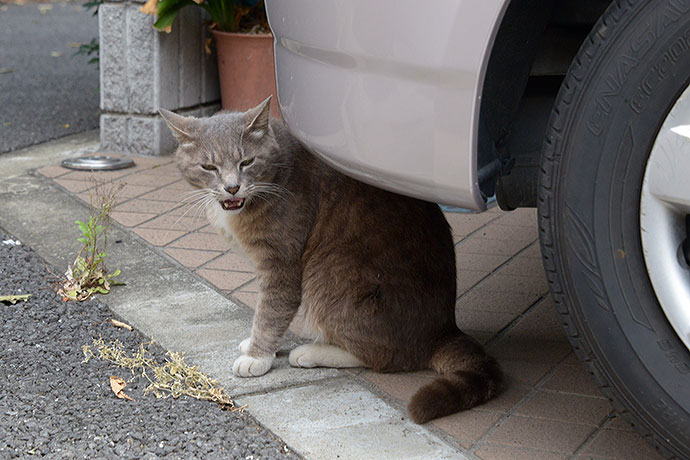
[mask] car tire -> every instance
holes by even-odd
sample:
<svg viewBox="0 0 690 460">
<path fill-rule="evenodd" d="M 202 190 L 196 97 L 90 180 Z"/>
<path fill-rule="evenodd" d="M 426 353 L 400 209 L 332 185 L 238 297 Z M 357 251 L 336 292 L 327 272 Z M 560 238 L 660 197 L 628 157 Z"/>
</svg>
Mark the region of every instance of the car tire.
<svg viewBox="0 0 690 460">
<path fill-rule="evenodd" d="M 547 277 L 556 306 L 574 349 L 618 412 L 666 457 L 690 459 L 690 351 L 670 322 L 650 280 L 641 238 L 640 203 L 647 164 L 663 123 L 690 83 L 690 0 L 623 0 L 614 2 L 593 29 L 569 69 L 552 112 L 542 154 L 538 202 L 540 241 Z M 684 172 L 690 184 L 690 171 Z"/>
</svg>

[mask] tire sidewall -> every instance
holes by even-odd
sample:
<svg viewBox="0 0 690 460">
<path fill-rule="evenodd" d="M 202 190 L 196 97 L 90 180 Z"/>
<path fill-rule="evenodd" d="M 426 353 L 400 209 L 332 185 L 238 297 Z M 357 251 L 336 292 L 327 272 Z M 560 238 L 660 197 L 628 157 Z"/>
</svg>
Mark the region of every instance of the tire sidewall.
<svg viewBox="0 0 690 460">
<path fill-rule="evenodd" d="M 657 300 L 647 274 L 641 246 L 639 215 L 641 187 L 648 157 L 659 129 L 671 108 L 690 80 L 690 2 L 667 0 L 637 2 L 611 29 L 598 25 L 599 38 L 580 52 L 582 62 L 573 68 L 566 82 L 571 81 L 571 89 L 564 89 L 559 96 L 568 113 L 557 117 L 554 154 L 553 195 L 542 213 L 550 223 L 557 270 L 561 275 L 565 300 L 603 369 L 608 381 L 620 391 L 627 407 L 633 411 L 656 432 L 689 450 L 690 433 L 690 354 L 667 320 Z M 668 15 L 687 8 L 686 15 Z"/>
</svg>

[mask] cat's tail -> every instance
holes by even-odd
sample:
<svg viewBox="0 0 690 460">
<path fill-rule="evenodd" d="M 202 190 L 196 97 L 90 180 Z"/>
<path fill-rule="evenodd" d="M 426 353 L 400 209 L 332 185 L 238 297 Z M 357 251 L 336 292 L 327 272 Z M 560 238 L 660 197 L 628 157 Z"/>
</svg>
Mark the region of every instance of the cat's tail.
<svg viewBox="0 0 690 460">
<path fill-rule="evenodd" d="M 471 408 L 487 401 L 497 395 L 501 390 L 503 374 L 496 360 L 485 353 L 481 345 L 472 338 L 459 331 L 440 342 L 430 359 L 429 367 L 441 374 L 441 378 L 424 386 L 414 394 L 408 406 L 409 415 L 414 422 L 421 424 L 433 419 Z"/>
</svg>

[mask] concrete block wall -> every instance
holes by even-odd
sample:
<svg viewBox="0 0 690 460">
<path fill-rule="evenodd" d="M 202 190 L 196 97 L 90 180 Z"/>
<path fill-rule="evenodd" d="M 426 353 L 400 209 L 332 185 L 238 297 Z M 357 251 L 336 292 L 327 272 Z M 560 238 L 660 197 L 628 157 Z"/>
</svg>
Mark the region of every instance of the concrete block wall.
<svg viewBox="0 0 690 460">
<path fill-rule="evenodd" d="M 188 7 L 181 9 L 170 33 L 162 33 L 153 28 L 155 17 L 139 12 L 142 4 L 134 1 L 103 3 L 99 9 L 101 110 L 100 128 L 101 150 L 141 155 L 165 155 L 174 151 L 175 141 L 158 113 L 160 107 L 187 115 L 208 116 L 221 108 L 216 57 L 205 52 L 205 43 L 209 36 L 206 13 L 199 8 Z"/>
</svg>

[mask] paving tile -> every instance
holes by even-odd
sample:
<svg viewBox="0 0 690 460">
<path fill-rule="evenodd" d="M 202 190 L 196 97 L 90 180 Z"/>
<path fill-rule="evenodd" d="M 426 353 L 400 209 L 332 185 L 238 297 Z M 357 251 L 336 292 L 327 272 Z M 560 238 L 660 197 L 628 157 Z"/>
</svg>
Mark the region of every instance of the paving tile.
<svg viewBox="0 0 690 460">
<path fill-rule="evenodd" d="M 112 218 L 121 224 L 127 227 L 133 227 L 151 219 L 156 217 L 157 214 L 148 213 L 128 212 L 124 212 L 114 211 L 110 214 Z"/>
<path fill-rule="evenodd" d="M 174 182 L 167 186 L 169 189 L 178 191 L 178 193 L 180 192 L 197 190 L 197 188 L 191 185 L 183 179 L 181 179 Z"/>
<path fill-rule="evenodd" d="M 456 267 L 459 269 L 489 272 L 495 270 L 509 260 L 509 256 L 505 255 L 475 254 L 456 253 Z"/>
<path fill-rule="evenodd" d="M 502 393 L 493 399 L 480 406 L 477 406 L 477 409 L 483 411 L 491 411 L 500 412 L 504 414 L 510 411 L 528 395 L 532 388 L 511 380 L 509 375 L 508 380 L 505 384 Z"/>
<path fill-rule="evenodd" d="M 204 225 L 206 222 L 200 219 L 196 219 L 189 217 L 172 216 L 168 215 L 162 215 L 151 220 L 142 225 L 142 227 L 147 228 L 169 229 L 176 230 L 192 231 Z"/>
<path fill-rule="evenodd" d="M 516 409 L 515 414 L 581 424 L 597 426 L 601 424 L 613 410 L 607 400 L 601 397 L 583 396 L 553 392 L 538 391 Z"/>
<path fill-rule="evenodd" d="M 50 165 L 51 166 L 46 166 L 39 169 L 36 171 L 46 177 L 53 179 L 65 175 L 71 171 L 60 166 Z"/>
<path fill-rule="evenodd" d="M 560 341 L 556 342 L 536 340 L 528 337 L 515 338 L 507 336 L 503 336 L 495 342 L 491 343 L 488 348 L 490 353 L 499 358 L 521 360 L 530 362 L 550 364 L 552 367 L 564 359 L 572 350 L 570 343 Z"/>
<path fill-rule="evenodd" d="M 567 454 L 572 454 L 588 437 L 596 429 L 591 426 L 515 415 L 511 415 L 482 440 L 487 443 L 494 443 L 509 446 L 521 447 Z"/>
<path fill-rule="evenodd" d="M 136 167 L 140 170 L 144 170 L 163 165 L 170 164 L 173 160 L 171 156 L 131 156 L 135 163 Z"/>
<path fill-rule="evenodd" d="M 237 292 L 239 292 L 258 293 L 259 291 L 259 282 L 258 278 L 242 286 Z"/>
<path fill-rule="evenodd" d="M 361 376 L 392 397 L 407 404 L 410 400 L 413 394 L 417 392 L 422 386 L 439 378 L 438 374 L 432 371 L 427 370 L 418 372 L 404 373 L 387 374 L 370 371 L 363 372 Z"/>
<path fill-rule="evenodd" d="M 546 381 L 542 387 L 543 389 L 575 394 L 590 396 L 601 396 L 602 394 L 595 384 L 592 377 L 580 363 L 573 365 L 561 364 L 551 376 Z"/>
<path fill-rule="evenodd" d="M 213 251 L 208 251 L 190 250 L 174 248 L 165 248 L 164 251 L 186 267 L 191 268 L 195 268 L 218 256 L 221 252 Z"/>
<path fill-rule="evenodd" d="M 539 342 L 563 342 L 567 341 L 567 337 L 555 308 L 552 298 L 548 295 L 536 305 L 518 321 L 516 325 L 508 332 L 507 337 L 511 339 L 523 340 L 533 340 Z"/>
<path fill-rule="evenodd" d="M 174 188 L 170 188 L 170 185 L 165 187 L 161 188 L 145 194 L 140 197 L 142 199 L 147 199 L 161 201 L 166 201 L 175 203 L 180 204 L 185 197 L 184 191 Z"/>
<path fill-rule="evenodd" d="M 135 185 L 126 183 L 123 188 L 119 190 L 118 195 L 120 197 L 128 198 L 132 198 L 137 197 L 153 190 L 155 187 L 146 186 L 140 185 Z"/>
<path fill-rule="evenodd" d="M 520 226 L 537 227 L 538 223 L 537 208 L 522 208 L 514 211 L 504 212 L 495 223 L 500 225 L 515 226 Z"/>
<path fill-rule="evenodd" d="M 385 460 L 425 460 L 430 459 L 439 460 L 468 458 L 456 449 L 442 443 L 440 439 L 428 432 L 426 428 L 413 423 L 392 406 L 352 381 L 337 381 L 286 389 L 256 396 L 236 398 L 239 404 L 248 403 L 249 411 L 257 416 L 265 426 L 298 451 L 306 458 L 352 460 L 370 459 Z"/>
<path fill-rule="evenodd" d="M 500 445 L 496 444 L 485 444 L 475 451 L 475 455 L 484 460 L 565 460 L 566 457 L 562 454 L 531 449 Z"/>
<path fill-rule="evenodd" d="M 485 238 L 477 234 L 467 238 L 456 244 L 455 249 L 456 254 L 460 253 L 475 254 L 489 254 L 513 256 L 530 244 L 530 242 L 518 240 L 493 240 Z"/>
<path fill-rule="evenodd" d="M 544 271 L 542 260 L 535 258 L 527 257 L 520 254 L 503 266 L 500 270 L 501 273 L 512 275 L 523 276 L 526 274 L 537 274 Z"/>
<path fill-rule="evenodd" d="M 63 179 L 72 180 L 82 180 L 88 183 L 94 183 L 90 181 L 96 181 L 96 183 L 105 183 L 113 181 L 115 182 L 123 180 L 124 177 L 132 175 L 134 173 L 134 169 L 129 168 L 127 169 L 112 171 L 72 171 L 62 177 Z"/>
<path fill-rule="evenodd" d="M 185 231 L 179 231 L 163 229 L 134 228 L 133 231 L 155 246 L 164 246 L 185 234 Z"/>
<path fill-rule="evenodd" d="M 252 273 L 246 273 L 233 271 L 219 270 L 200 269 L 195 272 L 220 289 L 225 290 L 233 290 L 248 282 L 256 276 Z M 168 249 L 166 251 L 183 251 L 185 250 Z"/>
<path fill-rule="evenodd" d="M 522 276 L 508 275 L 500 273 L 495 273 L 482 282 L 481 287 L 489 290 L 507 292 L 513 292 L 544 295 L 548 292 L 548 286 L 543 271 L 529 276 Z"/>
<path fill-rule="evenodd" d="M 149 200 L 137 198 L 117 205 L 115 208 L 116 211 L 129 212 L 138 212 L 147 213 L 164 214 L 171 210 L 173 206 L 170 202 Z"/>
<path fill-rule="evenodd" d="M 127 184 L 146 186 L 154 188 L 159 188 L 178 181 L 180 177 L 171 177 L 167 175 L 155 174 L 148 174 L 144 171 L 139 173 L 127 176 L 125 180 Z"/>
<path fill-rule="evenodd" d="M 491 273 L 487 271 L 463 270 L 457 270 L 457 295 L 459 296 L 475 285 Z"/>
<path fill-rule="evenodd" d="M 439 428 L 450 435 L 464 447 L 468 449 L 478 440 L 487 433 L 489 429 L 493 427 L 504 415 L 496 412 L 489 412 L 474 410 L 468 410 L 434 420 L 432 424 Z"/>
<path fill-rule="evenodd" d="M 145 174 L 160 175 L 175 177 L 178 180 L 182 178 L 182 174 L 176 164 L 169 162 L 171 163 L 166 163 L 154 165 L 145 169 Z"/>
<path fill-rule="evenodd" d="M 192 233 L 171 244 L 171 247 L 190 249 L 212 250 L 219 251 L 227 251 L 229 248 L 229 243 L 221 236 L 216 233 L 200 233 L 199 231 Z"/>
<path fill-rule="evenodd" d="M 631 460 L 629 459 L 642 460 L 661 460 L 663 457 L 653 448 L 644 441 L 637 433 L 630 431 L 603 429 L 597 433 L 591 443 L 582 450 L 581 454 L 585 456 L 604 457 L 612 459 Z"/>
<path fill-rule="evenodd" d="M 501 312 L 515 314 L 520 314 L 524 312 L 540 298 L 540 294 L 534 293 L 524 293 L 500 291 L 492 291 L 481 286 L 477 286 L 464 294 L 458 300 L 456 304 L 456 310 L 459 308 L 467 308 L 491 312 Z"/>
<path fill-rule="evenodd" d="M 60 178 L 54 180 L 54 182 L 66 189 L 66 190 L 75 194 L 81 193 L 90 188 L 90 184 L 89 184 L 83 180 L 68 180 Z"/>
<path fill-rule="evenodd" d="M 538 240 L 538 233 L 536 225 L 528 227 L 523 227 L 500 225 L 494 222 L 484 227 L 479 231 L 477 232 L 477 236 L 481 236 L 483 238 L 493 240 L 516 240 L 528 242 L 532 242 Z"/>
<path fill-rule="evenodd" d="M 535 242 L 525 249 L 521 254 L 523 256 L 527 258 L 535 258 L 541 260 L 542 260 L 542 256 L 541 249 L 539 243 L 540 242 Z"/>
<path fill-rule="evenodd" d="M 445 213 L 446 220 L 448 221 L 451 227 L 454 236 L 465 236 L 477 230 L 493 220 L 498 219 L 497 215 L 484 213 L 475 214 L 471 213 Z"/>
<path fill-rule="evenodd" d="M 462 331 L 477 340 L 480 344 L 484 345 L 496 335 L 490 332 L 480 331 L 475 331 L 468 329 L 462 328 Z"/>
<path fill-rule="evenodd" d="M 237 253 L 229 252 L 205 265 L 203 268 L 222 270 L 230 270 L 244 272 L 254 272 L 255 270 L 253 264 L 244 256 Z"/>
<path fill-rule="evenodd" d="M 501 330 L 511 322 L 516 316 L 509 313 L 485 311 L 479 310 L 460 308 L 456 308 L 456 323 L 461 330 L 469 329 L 470 330 L 490 332 L 497 332 Z"/>
<path fill-rule="evenodd" d="M 499 363 L 502 368 L 510 385 L 525 385 L 533 388 L 546 374 L 554 368 L 554 363 L 548 362 L 529 361 L 512 358 L 498 358 Z M 490 354 L 494 354 L 489 350 Z"/>
</svg>

